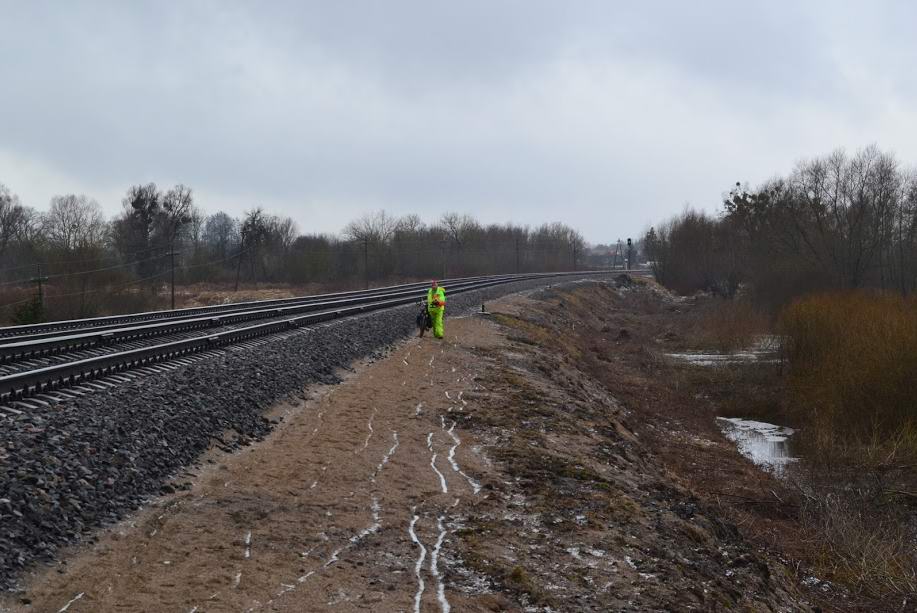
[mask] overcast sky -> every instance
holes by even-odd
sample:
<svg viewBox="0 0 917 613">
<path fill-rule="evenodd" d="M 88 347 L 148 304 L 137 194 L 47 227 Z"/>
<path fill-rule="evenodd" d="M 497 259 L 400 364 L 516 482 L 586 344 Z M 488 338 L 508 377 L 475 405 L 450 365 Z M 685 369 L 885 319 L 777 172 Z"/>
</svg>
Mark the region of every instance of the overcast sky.
<svg viewBox="0 0 917 613">
<path fill-rule="evenodd" d="M 86 193 L 115 215 L 130 184 L 153 181 L 165 187 L 181 182 L 191 186 L 202 209 L 238 214 L 257 204 L 294 218 L 303 232 L 336 232 L 357 215 L 382 208 L 397 214 L 414 212 L 431 221 L 446 211 L 467 212 L 486 222 L 540 223 L 557 220 L 577 226 L 592 243 L 636 234 L 689 203 L 712 211 L 734 181 L 756 183 L 789 170 L 799 158 L 873 143 L 917 164 L 917 4 L 910 2 L 685 1 L 655 2 L 489 0 L 229 2 L 89 2 L 0 1 L 0 179 L 27 204 L 44 209 L 55 193 Z"/>
</svg>

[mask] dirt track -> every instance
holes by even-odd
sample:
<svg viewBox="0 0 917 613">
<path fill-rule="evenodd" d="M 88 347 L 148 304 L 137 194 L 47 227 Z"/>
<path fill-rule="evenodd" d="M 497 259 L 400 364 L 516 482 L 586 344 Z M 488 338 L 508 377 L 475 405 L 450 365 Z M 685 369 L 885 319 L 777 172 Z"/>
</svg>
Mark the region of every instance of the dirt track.
<svg viewBox="0 0 917 613">
<path fill-rule="evenodd" d="M 21 599 L 7 604 L 14 611 L 315 611 L 654 610 L 678 608 L 701 610 L 794 610 L 792 591 L 747 549 L 734 530 L 696 509 L 691 497 L 670 480 L 625 425 L 627 411 L 562 357 L 528 340 L 521 344 L 493 319 L 477 316 L 447 321 L 447 341 L 412 339 L 381 362 L 362 366 L 344 384 L 316 391 L 312 401 L 276 408 L 283 422 L 269 438 L 234 455 L 215 454 L 195 472 L 190 490 L 163 497 L 137 515 L 104 532 L 95 545 L 69 554 L 67 564 L 34 575 Z M 536 307 L 529 299 L 511 297 L 489 306 L 510 316 Z"/>
<path fill-rule="evenodd" d="M 329 606 L 344 610 L 383 607 L 390 610 L 412 609 L 416 578 L 411 571 L 422 549 L 412 542 L 408 532 L 415 514 L 414 530 L 431 560 L 441 533 L 438 518 L 451 519 L 457 502 L 474 503 L 473 484 L 450 467 L 449 452 L 463 433 L 443 429 L 439 418 L 465 409 L 459 395 L 473 388 L 469 368 L 451 342 L 411 341 L 391 359 L 359 369 L 361 373 L 303 406 L 285 407 L 286 419 L 268 440 L 202 469 L 191 491 L 169 497 L 103 536 L 99 544 L 73 559 L 62 576 L 52 572 L 34 583 L 33 610 L 56 610 L 81 593 L 68 611 L 163 611 L 316 610 Z M 455 449 L 455 462 L 465 474 L 480 474 L 480 461 L 466 444 Z M 435 606 L 438 582 L 426 563 L 422 575 L 429 587 L 421 597 L 426 608 Z M 451 323 L 466 340 L 482 335 L 484 325 L 478 319 Z M 451 598 L 461 611 L 461 598 Z"/>
</svg>

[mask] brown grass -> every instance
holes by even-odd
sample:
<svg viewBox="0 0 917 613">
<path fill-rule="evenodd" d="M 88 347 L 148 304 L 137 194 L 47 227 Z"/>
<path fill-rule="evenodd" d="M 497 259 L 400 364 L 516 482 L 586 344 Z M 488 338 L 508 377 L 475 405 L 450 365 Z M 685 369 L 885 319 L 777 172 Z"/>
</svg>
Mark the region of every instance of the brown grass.
<svg viewBox="0 0 917 613">
<path fill-rule="evenodd" d="M 860 291 L 812 295 L 798 300 L 786 308 L 780 318 L 784 354 L 789 365 L 788 408 L 804 426 L 800 440 L 809 470 L 809 490 L 803 498 L 801 521 L 817 555 L 816 566 L 824 575 L 858 590 L 881 598 L 917 596 L 917 551 L 913 545 L 917 527 L 912 509 L 917 499 L 915 471 L 917 464 L 917 398 L 913 391 L 917 376 L 917 300 L 884 293 Z"/>
<path fill-rule="evenodd" d="M 161 291 L 154 293 L 147 287 L 132 286 L 125 288 L 116 287 L 108 291 L 90 291 L 82 292 L 79 287 L 51 285 L 44 288 L 43 308 L 39 311 L 29 311 L 27 303 L 33 301 L 37 304 L 37 288 L 8 288 L 0 293 L 0 305 L 11 305 L 0 308 L 0 326 L 7 325 L 24 324 L 139 312 L 169 308 L 169 294 Z M 24 304 L 10 304 L 17 302 Z"/>
<path fill-rule="evenodd" d="M 917 299 L 872 292 L 849 292 L 816 295 L 800 299 L 788 307 L 781 316 L 780 327 L 785 337 L 784 348 L 790 367 L 791 404 L 814 430 L 807 437 L 819 451 L 861 455 L 867 452 L 877 456 L 893 450 L 897 458 L 917 459 L 917 396 L 913 392 L 917 379 Z"/>
<path fill-rule="evenodd" d="M 688 334 L 688 340 L 692 345 L 716 350 L 723 353 L 744 349 L 752 346 L 757 336 L 767 333 L 771 327 L 771 321 L 769 316 L 746 300 L 740 299 L 729 300 L 715 299 L 702 307 L 695 324 Z"/>
<path fill-rule="evenodd" d="M 917 553 L 914 549 L 913 530 L 905 516 L 897 516 L 886 508 L 877 508 L 873 501 L 845 492 L 826 495 L 821 491 L 819 496 L 809 498 L 803 506 L 801 517 L 811 544 L 816 553 L 815 565 L 822 576 L 844 584 L 859 592 L 882 598 L 913 598 L 917 593 Z"/>
</svg>

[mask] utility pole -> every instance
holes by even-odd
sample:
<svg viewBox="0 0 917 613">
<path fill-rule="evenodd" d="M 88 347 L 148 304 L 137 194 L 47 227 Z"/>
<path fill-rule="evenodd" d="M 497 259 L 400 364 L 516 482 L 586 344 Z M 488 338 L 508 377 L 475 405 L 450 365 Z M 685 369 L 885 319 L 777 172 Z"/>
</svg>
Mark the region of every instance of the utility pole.
<svg viewBox="0 0 917 613">
<path fill-rule="evenodd" d="M 368 258 L 368 237 L 364 237 L 363 242 L 364 277 L 365 285 L 365 289 L 369 289 L 369 281 Z"/>
<path fill-rule="evenodd" d="M 237 264 L 235 280 L 234 292 L 238 292 L 240 276 L 242 257 L 245 236 L 244 233 L 241 236 L 238 258 L 237 259 Z"/>
<path fill-rule="evenodd" d="M 43 314 L 43 283 L 50 279 L 46 276 L 42 276 L 41 264 L 37 264 L 37 276 L 32 278 L 30 281 L 38 284 L 38 299 L 39 309 Z"/>
<path fill-rule="evenodd" d="M 517 235 L 515 238 L 515 273 L 519 275 L 520 269 L 520 263 L 519 242 L 519 238 Z"/>
<path fill-rule="evenodd" d="M 441 279 L 446 279 L 446 240 L 442 238 L 441 243 L 441 248 L 442 270 L 442 274 Z"/>
<path fill-rule="evenodd" d="M 171 309 L 174 310 L 175 308 L 175 255 L 181 252 L 177 252 L 173 249 L 170 249 L 169 256 L 170 256 L 171 274 Z"/>
<path fill-rule="evenodd" d="M 573 271 L 577 271 L 577 246 L 575 241 L 573 241 L 572 248 L 572 250 Z"/>
</svg>

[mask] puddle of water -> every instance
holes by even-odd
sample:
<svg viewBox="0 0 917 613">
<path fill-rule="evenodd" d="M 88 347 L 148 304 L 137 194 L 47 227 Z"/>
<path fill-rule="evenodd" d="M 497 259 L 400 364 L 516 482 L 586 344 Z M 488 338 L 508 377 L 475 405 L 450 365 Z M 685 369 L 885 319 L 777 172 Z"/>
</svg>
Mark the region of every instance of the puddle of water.
<svg viewBox="0 0 917 613">
<path fill-rule="evenodd" d="M 779 345 L 778 337 L 770 335 L 761 335 L 755 338 L 754 344 L 747 350 L 728 353 L 681 352 L 675 353 L 665 353 L 666 357 L 698 366 L 704 366 L 709 367 L 736 364 L 761 363 L 778 363 L 777 352 Z"/>
<path fill-rule="evenodd" d="M 761 359 L 760 354 L 749 352 L 743 352 L 727 354 L 709 353 L 689 353 L 670 353 L 664 354 L 668 357 L 676 360 L 686 362 L 698 366 L 717 366 L 744 363 L 764 362 L 765 363 L 775 362 L 777 360 L 770 358 Z"/>
<path fill-rule="evenodd" d="M 795 433 L 793 429 L 763 422 L 734 418 L 716 417 L 718 423 L 725 436 L 736 444 L 739 452 L 760 467 L 778 476 L 782 476 L 785 472 L 788 465 L 798 460 L 792 453 L 789 439 Z"/>
</svg>

